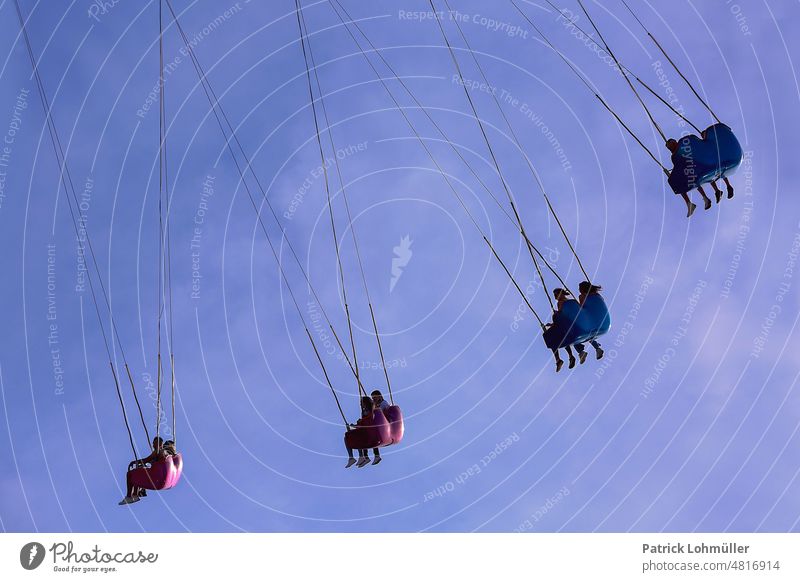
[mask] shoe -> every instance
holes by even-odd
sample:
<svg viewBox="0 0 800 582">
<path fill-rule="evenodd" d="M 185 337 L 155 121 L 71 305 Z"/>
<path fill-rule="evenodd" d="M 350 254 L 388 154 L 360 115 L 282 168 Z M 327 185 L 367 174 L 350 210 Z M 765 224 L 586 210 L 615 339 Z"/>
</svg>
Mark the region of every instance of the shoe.
<svg viewBox="0 0 800 582">
<path fill-rule="evenodd" d="M 145 489 L 141 489 L 137 495 L 141 498 L 141 497 L 145 497 L 147 496 L 147 492 Z"/>
<path fill-rule="evenodd" d="M 727 188 L 727 198 L 730 199 L 734 197 L 734 189 L 732 186 L 728 185 Z"/>
<path fill-rule="evenodd" d="M 372 465 L 376 465 L 380 463 L 382 461 L 382 457 L 380 456 L 375 456 L 373 461 L 372 464 Z"/>
<path fill-rule="evenodd" d="M 361 468 L 368 464 L 370 460 L 369 457 L 364 457 L 360 458 L 356 466 L 359 468 Z"/>
<path fill-rule="evenodd" d="M 712 206 L 712 203 L 710 199 L 709 198 L 705 198 L 704 203 L 704 208 L 705 210 L 709 210 Z"/>
<path fill-rule="evenodd" d="M 346 468 L 348 468 L 357 463 L 356 458 L 350 457 L 345 467 Z"/>
<path fill-rule="evenodd" d="M 121 501 L 120 501 L 118 505 L 125 505 L 135 503 L 139 501 L 139 497 L 137 496 L 127 496 Z"/>
<path fill-rule="evenodd" d="M 584 364 L 585 360 L 586 362 L 587 356 L 588 354 L 584 351 L 579 354 L 579 360 L 580 364 Z"/>
<path fill-rule="evenodd" d="M 720 190 L 715 190 L 715 193 L 716 203 L 719 203 L 721 200 L 723 196 L 723 192 Z"/>
<path fill-rule="evenodd" d="M 693 203 L 690 203 L 690 205 L 688 209 L 687 218 L 692 216 L 697 207 L 697 205 Z"/>
<path fill-rule="evenodd" d="M 576 359 L 573 357 L 569 359 L 569 364 L 568 368 L 570 369 L 574 368 L 574 367 L 576 363 Z"/>
<path fill-rule="evenodd" d="M 599 360 L 603 358 L 604 354 L 604 350 L 600 348 L 599 347 L 596 351 L 596 359 Z"/>
<path fill-rule="evenodd" d="M 557 361 L 556 362 L 556 372 L 560 372 L 564 364 L 564 362 L 563 360 L 559 360 Z"/>
</svg>

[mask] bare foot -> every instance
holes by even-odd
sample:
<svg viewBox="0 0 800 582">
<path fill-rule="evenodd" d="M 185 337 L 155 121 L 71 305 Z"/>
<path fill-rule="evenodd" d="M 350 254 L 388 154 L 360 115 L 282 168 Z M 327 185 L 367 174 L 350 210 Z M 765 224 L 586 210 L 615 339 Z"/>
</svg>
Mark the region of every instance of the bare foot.
<svg viewBox="0 0 800 582">
<path fill-rule="evenodd" d="M 690 203 L 689 207 L 688 205 L 688 209 L 687 218 L 692 216 L 697 207 L 697 205 L 693 203 Z"/>
</svg>

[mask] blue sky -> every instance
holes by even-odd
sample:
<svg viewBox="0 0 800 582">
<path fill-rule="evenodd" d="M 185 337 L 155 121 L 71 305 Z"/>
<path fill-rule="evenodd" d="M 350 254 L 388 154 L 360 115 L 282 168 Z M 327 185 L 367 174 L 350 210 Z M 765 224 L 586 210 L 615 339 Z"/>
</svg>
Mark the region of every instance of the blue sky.
<svg viewBox="0 0 800 582">
<path fill-rule="evenodd" d="M 187 462 L 181 485 L 130 507 L 117 507 L 131 455 L 90 295 L 76 290 L 79 272 L 75 238 L 12 3 L 1 2 L 0 132 L 6 139 L 0 217 L 3 256 L 0 429 L 0 528 L 11 531 L 796 531 L 800 522 L 800 481 L 797 335 L 800 226 L 793 161 L 797 156 L 796 4 L 635 3 L 639 13 L 743 144 L 747 159 L 733 179 L 738 195 L 687 221 L 683 203 L 668 190 L 663 174 L 507 2 L 456 1 L 443 21 L 467 79 L 480 78 L 457 36 L 456 17 L 496 89 L 518 101 L 504 106 L 594 281 L 602 284 L 614 318 L 602 359 L 556 375 L 537 326 L 518 295 L 326 2 L 305 2 L 305 13 L 347 190 L 397 401 L 406 414 L 406 437 L 378 467 L 345 470 L 341 421 L 200 87 L 174 27 L 166 32 L 168 142 L 172 190 L 172 251 L 178 442 Z M 158 110 L 149 95 L 158 81 L 157 3 L 65 1 L 57 7 L 21 0 L 78 195 L 87 200 L 87 220 L 124 348 L 152 430 L 156 414 L 145 383 L 155 374 L 158 240 Z M 200 58 L 336 329 L 345 332 L 335 260 L 293 2 L 197 2 L 173 2 Z M 502 189 L 434 20 L 408 17 L 430 8 L 428 2 L 374 2 L 368 7 L 346 0 L 343 4 L 502 202 Z M 574 287 L 582 278 L 489 94 L 476 88 L 473 96 L 531 237 Z M 507 219 L 419 110 L 408 109 L 412 121 L 524 288 L 535 279 L 527 253 Z M 708 126 L 712 118 L 670 68 L 658 77 L 659 54 L 618 0 L 587 3 L 624 63 L 665 93 L 671 87 L 690 119 Z M 520 3 L 656 153 L 667 153 L 622 79 L 558 22 L 545 3 Z M 333 181 L 343 261 L 365 383 L 379 387 L 383 378 L 338 184 Z M 325 360 L 351 420 L 358 411 L 353 377 L 335 354 Z M 313 314 L 300 272 L 283 244 L 283 265 L 308 319 Z M 394 248 L 407 236 L 411 255 L 392 288 Z M 656 102 L 652 108 L 672 135 L 682 129 Z M 539 289 L 531 287 L 531 303 L 546 315 L 547 302 Z M 388 83 L 404 107 L 414 104 L 394 81 Z M 58 354 L 64 389 L 56 385 L 53 354 Z M 280 230 L 267 220 L 270 237 L 279 245 Z M 146 445 L 140 425 L 134 424 L 139 448 Z"/>
</svg>

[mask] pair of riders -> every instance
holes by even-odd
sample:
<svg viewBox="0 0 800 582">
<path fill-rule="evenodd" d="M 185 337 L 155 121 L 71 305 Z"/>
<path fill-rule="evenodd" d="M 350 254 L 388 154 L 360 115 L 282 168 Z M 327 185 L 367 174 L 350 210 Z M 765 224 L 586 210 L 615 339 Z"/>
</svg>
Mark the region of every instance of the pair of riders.
<svg viewBox="0 0 800 582">
<path fill-rule="evenodd" d="M 679 152 L 680 146 L 678 141 L 674 139 L 670 139 L 666 142 L 666 146 L 672 154 L 672 160 L 673 166 L 679 166 L 682 162 L 682 157 Z M 679 192 L 687 206 L 687 217 L 691 217 L 697 207 L 697 204 L 692 203 L 687 192 Z M 702 185 L 697 185 L 697 190 L 701 195 L 704 201 L 704 209 L 708 210 L 712 207 L 712 202 L 703 189 Z M 710 182 L 715 194 L 716 202 L 719 203 L 723 196 L 723 192 L 719 187 L 715 179 Z M 726 176 L 721 176 L 727 188 L 727 198 L 733 198 L 734 194 L 734 189 Z M 704 141 L 706 138 L 706 131 L 702 131 L 700 136 Z"/>
<path fill-rule="evenodd" d="M 361 418 L 354 424 L 349 425 L 354 428 L 364 425 L 369 425 L 372 421 L 375 410 L 378 409 L 384 412 L 390 405 L 383 397 L 379 390 L 374 390 L 371 394 L 371 398 L 366 396 L 361 398 Z M 367 449 L 359 449 L 359 456 L 357 461 L 354 457 L 352 449 L 348 448 L 348 461 L 345 468 L 355 465 L 360 468 L 366 466 L 370 461 Z M 371 464 L 376 465 L 382 461 L 379 448 L 373 448 L 374 459 Z"/>
<path fill-rule="evenodd" d="M 589 295 L 598 295 L 603 287 L 591 284 L 589 281 L 584 281 L 579 284 L 580 295 L 578 301 L 582 307 Z M 561 311 L 564 305 L 570 298 L 571 293 L 564 289 L 556 288 L 552 291 L 557 303 L 556 312 L 553 317 L 555 322 L 556 313 Z M 581 364 L 586 361 L 587 355 L 583 343 L 576 343 L 574 346 Z M 593 339 L 589 343 L 594 347 L 596 354 L 596 359 L 602 359 L 604 352 L 600 343 Z M 560 371 L 564 365 L 564 361 L 560 356 L 558 349 L 552 349 L 556 362 L 556 372 Z M 564 347 L 568 355 L 569 361 L 569 368 L 572 369 L 575 365 L 576 359 L 569 344 Z"/>
<path fill-rule="evenodd" d="M 178 454 L 173 440 L 164 441 L 159 437 L 154 437 L 152 444 L 152 453 L 143 459 L 137 459 L 131 462 L 128 468 L 126 497 L 118 505 L 124 505 L 138 502 L 141 498 L 147 495 L 145 489 L 132 484 L 130 480 L 130 471 L 134 468 L 141 467 Z"/>
</svg>

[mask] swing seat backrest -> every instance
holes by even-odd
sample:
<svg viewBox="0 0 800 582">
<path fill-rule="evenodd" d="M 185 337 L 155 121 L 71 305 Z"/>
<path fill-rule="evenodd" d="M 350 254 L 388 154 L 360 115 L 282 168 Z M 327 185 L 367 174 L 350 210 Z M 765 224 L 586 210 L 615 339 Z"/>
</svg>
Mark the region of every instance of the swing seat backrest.
<svg viewBox="0 0 800 582">
<path fill-rule="evenodd" d="M 168 484 L 167 488 L 171 488 L 177 485 L 182 475 L 183 465 L 182 456 L 179 452 L 178 454 L 172 456 L 171 458 L 173 462 L 174 470 L 171 474 L 171 478 Z"/>
<path fill-rule="evenodd" d="M 397 444 L 401 442 L 404 434 L 404 424 L 403 415 L 400 407 L 396 405 L 392 405 L 385 410 L 385 415 L 389 423 L 390 431 L 390 441 L 386 444 Z"/>
</svg>

